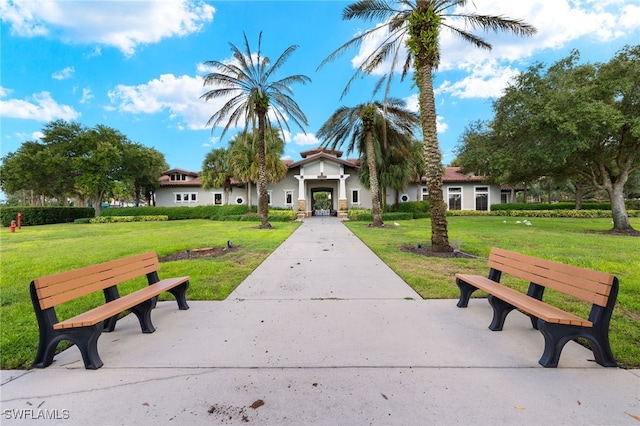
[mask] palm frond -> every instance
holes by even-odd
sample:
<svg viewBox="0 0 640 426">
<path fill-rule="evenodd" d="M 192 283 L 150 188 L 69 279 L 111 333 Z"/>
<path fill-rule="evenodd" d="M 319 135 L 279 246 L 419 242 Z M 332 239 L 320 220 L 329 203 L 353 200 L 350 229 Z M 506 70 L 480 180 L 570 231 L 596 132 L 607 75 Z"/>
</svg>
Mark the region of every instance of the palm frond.
<svg viewBox="0 0 640 426">
<path fill-rule="evenodd" d="M 389 3 L 383 0 L 361 0 L 346 7 L 343 11 L 343 20 L 358 19 L 362 19 L 368 21 L 386 20 L 391 15 L 400 11 L 394 9 Z"/>
</svg>

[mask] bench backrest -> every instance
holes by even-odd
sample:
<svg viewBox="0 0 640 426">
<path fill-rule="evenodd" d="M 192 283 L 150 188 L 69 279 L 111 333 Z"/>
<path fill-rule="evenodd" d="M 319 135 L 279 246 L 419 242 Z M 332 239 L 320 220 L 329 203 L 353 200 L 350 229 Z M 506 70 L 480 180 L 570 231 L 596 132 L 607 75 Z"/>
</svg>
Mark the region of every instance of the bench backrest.
<svg viewBox="0 0 640 426">
<path fill-rule="evenodd" d="M 71 300 L 111 287 L 129 280 L 155 272 L 159 269 L 159 262 L 155 251 L 120 259 L 49 276 L 39 278 L 33 281 L 41 309 L 46 309 Z"/>
<path fill-rule="evenodd" d="M 606 306 L 615 277 L 610 274 L 590 270 L 517 253 L 494 247 L 491 251 L 488 263 L 489 267 L 536 284 L 570 295 L 600 306 Z"/>
</svg>

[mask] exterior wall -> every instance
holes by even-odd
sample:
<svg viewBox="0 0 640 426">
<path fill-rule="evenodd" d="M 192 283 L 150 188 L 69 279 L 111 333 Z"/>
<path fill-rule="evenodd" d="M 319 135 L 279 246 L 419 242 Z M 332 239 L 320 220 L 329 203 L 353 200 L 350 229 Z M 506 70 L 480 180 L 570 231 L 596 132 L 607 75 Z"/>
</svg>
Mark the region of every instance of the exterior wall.
<svg viewBox="0 0 640 426">
<path fill-rule="evenodd" d="M 341 161 L 333 161 L 327 158 L 319 158 L 299 165 L 289 170 L 285 178 L 278 183 L 270 185 L 267 189 L 270 195 L 270 206 L 295 210 L 301 209 L 308 214 L 312 211 L 312 195 L 315 190 L 326 189 L 332 193 L 332 208 L 337 211 L 345 207 L 345 200 L 340 200 L 340 184 L 344 181 L 346 207 L 350 209 L 357 208 L 368 209 L 372 208 L 372 199 L 370 190 L 364 187 L 359 178 L 358 169 Z M 156 206 L 188 206 L 248 204 L 248 198 L 245 187 L 233 187 L 229 194 L 220 189 L 211 189 L 205 190 L 198 186 L 199 180 L 190 184 L 191 177 L 187 176 L 183 183 L 173 183 L 160 187 L 156 193 Z M 460 182 L 448 181 L 443 186 L 443 196 L 448 209 L 473 210 L 491 210 L 490 206 L 501 202 L 501 186 L 485 184 L 477 180 Z M 425 186 L 413 183 L 397 195 L 400 202 L 416 201 L 426 199 Z M 394 204 L 396 200 L 396 191 L 389 189 L 386 193 L 386 205 Z M 256 185 L 252 185 L 252 204 L 257 206 L 258 198 Z"/>
<path fill-rule="evenodd" d="M 462 182 L 460 183 L 445 183 L 443 186 L 443 195 L 448 211 L 450 208 L 449 194 L 454 194 L 456 189 L 461 189 L 461 210 L 477 210 L 476 196 L 479 188 L 487 188 L 487 209 L 491 210 L 490 205 L 501 203 L 501 191 L 499 185 L 494 185 L 484 184 L 480 182 Z M 423 189 L 424 185 L 418 185 L 414 183 L 408 186 L 407 190 L 400 193 L 401 197 L 404 196 L 410 201 L 422 200 Z M 389 189 L 386 200 L 389 205 L 395 203 L 395 192 Z"/>
<path fill-rule="evenodd" d="M 156 192 L 156 205 L 164 207 L 185 206 L 191 207 L 200 206 L 211 205 L 215 204 L 215 200 L 222 200 L 220 205 L 235 204 L 247 204 L 246 188 L 233 187 L 227 194 L 221 189 L 213 188 L 206 190 L 200 187 L 167 186 L 159 188 Z M 180 200 L 177 200 L 177 195 L 180 195 Z M 188 200 L 184 200 L 186 194 Z M 192 199 L 195 194 L 195 200 Z M 241 199 L 242 203 L 238 203 Z"/>
</svg>

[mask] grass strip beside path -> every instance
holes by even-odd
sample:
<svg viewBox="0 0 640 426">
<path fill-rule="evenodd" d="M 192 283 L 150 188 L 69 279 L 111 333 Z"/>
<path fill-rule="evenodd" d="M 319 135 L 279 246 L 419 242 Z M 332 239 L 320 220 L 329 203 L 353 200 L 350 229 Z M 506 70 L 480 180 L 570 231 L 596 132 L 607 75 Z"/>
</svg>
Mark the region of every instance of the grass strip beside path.
<svg viewBox="0 0 640 426">
<path fill-rule="evenodd" d="M 604 232 L 612 228 L 610 219 L 531 218 L 531 227 L 522 223 L 523 218 L 486 217 L 470 217 L 448 217 L 449 237 L 452 245 L 464 252 L 475 255 L 479 258 L 444 258 L 428 257 L 399 250 L 402 245 L 430 245 L 430 219 L 399 221 L 397 227 L 391 222 L 384 228 L 371 228 L 361 222 L 350 222 L 346 225 L 388 265 L 425 299 L 458 298 L 459 294 L 454 277 L 456 273 L 487 275 L 488 269 L 486 263 L 491 247 L 495 246 L 530 255 L 616 275 L 620 282 L 620 288 L 610 327 L 610 341 L 614 355 L 621 366 L 640 368 L 640 237 L 609 235 Z M 549 291 L 545 295 L 545 300 L 563 309 L 588 318 L 590 305 Z M 502 282 L 526 290 L 527 283 L 521 283 L 508 278 Z M 640 229 L 640 218 L 630 218 L 635 229 Z M 486 318 L 488 326 L 492 318 Z"/>
<path fill-rule="evenodd" d="M 274 250 L 298 227 L 299 223 L 274 222 L 272 230 L 257 230 L 255 222 L 220 222 L 205 220 L 185 220 L 183 221 L 117 223 L 107 224 L 65 224 L 24 227 L 12 235 L 8 228 L 1 228 L 0 263 L 1 272 L 0 291 L 0 369 L 18 369 L 29 368 L 34 358 L 38 343 L 38 327 L 29 294 L 29 283 L 36 278 L 150 251 L 156 251 L 159 257 L 193 248 L 226 247 L 228 239 L 240 249 L 213 259 L 196 259 L 161 263 L 160 278 L 190 275 L 191 279 L 187 296 L 188 300 L 223 300 Z M 101 303 L 101 296 L 97 295 L 64 304 L 58 310 L 60 318 L 79 313 Z M 121 287 L 125 293 L 146 284 L 145 278 Z M 163 295 L 163 300 L 171 300 L 171 295 Z M 64 347 L 64 342 L 58 346 L 59 351 Z"/>
</svg>

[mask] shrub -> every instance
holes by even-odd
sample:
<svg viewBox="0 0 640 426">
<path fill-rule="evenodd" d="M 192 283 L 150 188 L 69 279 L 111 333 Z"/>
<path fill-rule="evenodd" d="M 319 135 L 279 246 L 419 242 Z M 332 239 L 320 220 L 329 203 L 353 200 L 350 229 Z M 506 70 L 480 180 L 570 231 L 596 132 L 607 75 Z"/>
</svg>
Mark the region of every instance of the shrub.
<svg viewBox="0 0 640 426">
<path fill-rule="evenodd" d="M 165 221 L 169 220 L 167 215 L 153 215 L 151 216 L 102 216 L 91 219 L 89 223 L 105 223 L 128 222 L 136 222 L 159 221 Z"/>
<path fill-rule="evenodd" d="M 400 203 L 394 211 L 400 212 L 411 213 L 416 214 L 425 213 L 429 213 L 429 201 L 413 201 L 411 202 Z"/>
<path fill-rule="evenodd" d="M 101 211 L 101 216 L 155 216 L 159 215 L 166 216 L 171 220 L 202 219 L 207 219 L 218 220 L 223 217 L 230 215 L 242 215 L 249 211 L 249 207 L 245 205 L 224 205 L 222 206 L 209 205 L 205 206 L 198 206 L 190 207 L 186 206 L 166 207 L 154 207 L 156 206 L 140 207 L 108 208 Z"/>
<path fill-rule="evenodd" d="M 447 216 L 494 216 L 501 215 L 502 212 L 498 211 L 487 211 L 467 210 L 447 210 Z"/>
<path fill-rule="evenodd" d="M 292 221 L 297 218 L 297 213 L 294 211 L 289 209 L 285 210 L 275 210 L 269 209 L 268 220 L 270 222 L 283 222 Z M 248 221 L 261 222 L 261 216 L 256 213 L 250 212 L 242 215 L 240 220 L 244 221 Z"/>
<path fill-rule="evenodd" d="M 17 220 L 18 213 L 22 213 L 21 224 L 26 226 L 62 223 L 71 223 L 80 218 L 90 218 L 95 216 L 95 210 L 91 207 L 69 207 L 51 206 L 41 207 L 20 206 L 18 207 L 0 207 L 0 223 L 6 227 L 10 226 L 12 220 Z"/>
</svg>

